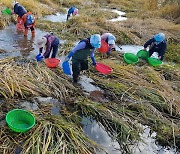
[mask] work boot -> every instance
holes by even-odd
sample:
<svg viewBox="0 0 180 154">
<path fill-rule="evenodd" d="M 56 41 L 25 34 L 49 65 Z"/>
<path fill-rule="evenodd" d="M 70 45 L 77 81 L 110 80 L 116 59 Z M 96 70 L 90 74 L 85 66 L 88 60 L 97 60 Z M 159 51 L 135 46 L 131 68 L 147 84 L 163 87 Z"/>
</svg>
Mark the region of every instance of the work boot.
<svg viewBox="0 0 180 154">
<path fill-rule="evenodd" d="M 77 78 L 73 78 L 73 83 L 77 83 L 78 79 L 77 81 Z"/>
<path fill-rule="evenodd" d="M 32 33 L 32 37 L 35 37 L 35 30 L 33 30 Z"/>
<path fill-rule="evenodd" d="M 28 29 L 26 28 L 25 27 L 24 36 L 27 37 L 28 33 Z"/>
</svg>

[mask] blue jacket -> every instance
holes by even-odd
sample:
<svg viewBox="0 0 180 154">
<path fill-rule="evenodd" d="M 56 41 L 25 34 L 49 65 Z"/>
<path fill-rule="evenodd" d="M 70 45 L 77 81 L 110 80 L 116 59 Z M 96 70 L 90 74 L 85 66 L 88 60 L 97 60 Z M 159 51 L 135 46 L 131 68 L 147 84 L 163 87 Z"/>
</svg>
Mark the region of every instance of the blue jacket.
<svg viewBox="0 0 180 154">
<path fill-rule="evenodd" d="M 72 14 L 74 11 L 75 7 L 72 6 L 68 11 L 68 15 L 69 17 L 71 13 Z"/>
<path fill-rule="evenodd" d="M 72 50 L 68 55 L 68 58 L 72 58 L 71 57 L 78 59 L 85 59 L 89 56 L 90 56 L 92 61 L 95 66 L 96 62 L 94 52 L 95 54 L 95 49 L 90 43 L 90 38 L 86 38 L 88 39 L 84 39 L 79 42 Z"/>
<path fill-rule="evenodd" d="M 154 38 L 149 39 L 144 45 L 144 48 L 148 48 L 146 47 L 150 46 L 150 49 L 148 50 L 155 52 L 156 52 L 160 55 L 159 56 L 163 57 L 165 53 L 167 45 L 167 44 L 166 40 L 162 41 L 161 43 L 157 44 Z"/>
<path fill-rule="evenodd" d="M 22 18 L 23 15 L 27 13 L 27 10 L 22 6 L 18 3 L 17 2 L 14 6 L 14 13 L 18 15 L 18 16 Z"/>
</svg>

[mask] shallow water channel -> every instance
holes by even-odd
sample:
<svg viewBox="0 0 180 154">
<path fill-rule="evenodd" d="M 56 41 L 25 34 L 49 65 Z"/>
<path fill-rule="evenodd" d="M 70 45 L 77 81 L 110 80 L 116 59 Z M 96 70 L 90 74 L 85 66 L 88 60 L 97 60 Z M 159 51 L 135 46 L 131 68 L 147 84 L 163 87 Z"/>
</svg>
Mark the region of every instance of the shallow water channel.
<svg viewBox="0 0 180 154">
<path fill-rule="evenodd" d="M 111 19 L 108 21 L 113 22 L 122 21 L 127 20 L 127 17 L 125 15 L 126 13 L 125 12 L 114 9 L 111 10 L 111 11 L 119 15 L 117 18 Z"/>
<path fill-rule="evenodd" d="M 98 122 L 97 121 L 92 119 L 89 117 L 83 117 L 82 121 L 83 127 L 83 129 L 86 135 L 99 144 L 103 147 L 108 154 L 119 154 L 123 153 L 121 150 L 119 143 L 115 140 L 110 137 L 103 126 Z M 139 142 L 135 145 L 133 145 L 129 148 L 132 150 L 132 154 L 177 154 L 175 150 L 176 149 L 166 148 L 165 148 L 157 144 L 156 145 L 155 137 L 156 139 L 156 134 L 155 132 L 151 132 L 151 129 L 147 126 L 145 126 L 141 125 L 142 129 L 143 129 L 143 133 L 140 134 L 142 141 Z M 105 154 L 105 152 L 101 151 L 97 151 L 97 154 Z"/>
<path fill-rule="evenodd" d="M 39 50 L 35 44 L 36 41 L 38 37 L 43 36 L 48 33 L 40 30 L 41 29 L 36 29 L 36 36 L 33 38 L 31 34 L 31 33 L 30 29 L 27 37 L 24 37 L 23 32 L 24 31 L 18 31 L 16 30 L 16 26 L 12 23 L 5 29 L 4 30 L 0 30 L 0 51 L 1 51 L 0 55 L 0 59 L 8 57 L 12 57 L 23 56 L 33 58 L 35 58 L 35 54 L 36 56 Z"/>
<path fill-rule="evenodd" d="M 56 14 L 52 15 L 45 16 L 42 20 L 47 20 L 53 22 L 66 22 L 67 18 L 67 13 L 63 13 L 57 12 Z M 68 9 L 65 10 L 68 11 Z"/>
<path fill-rule="evenodd" d="M 136 55 L 138 52 L 139 51 L 143 49 L 144 49 L 144 47 L 139 45 L 123 45 L 119 46 L 116 46 L 116 51 L 123 53 L 132 53 Z M 151 57 L 158 58 L 158 53 L 154 52 Z M 148 51 L 148 48 L 147 49 Z"/>
</svg>

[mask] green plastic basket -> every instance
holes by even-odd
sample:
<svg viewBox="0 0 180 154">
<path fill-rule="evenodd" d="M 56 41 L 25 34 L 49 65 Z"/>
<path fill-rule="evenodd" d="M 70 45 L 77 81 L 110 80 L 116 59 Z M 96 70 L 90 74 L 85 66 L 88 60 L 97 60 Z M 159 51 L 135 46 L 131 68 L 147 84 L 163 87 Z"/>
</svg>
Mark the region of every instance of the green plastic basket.
<svg viewBox="0 0 180 154">
<path fill-rule="evenodd" d="M 2 13 L 7 15 L 11 15 L 11 10 L 8 9 L 10 8 L 4 8 L 6 9 L 2 10 Z"/>
<path fill-rule="evenodd" d="M 19 109 L 16 109 L 9 111 L 6 116 L 6 121 L 8 125 L 13 131 L 21 133 L 19 132 L 25 132 L 32 128 L 35 124 L 35 118 L 32 114 L 25 110 Z"/>
<path fill-rule="evenodd" d="M 140 52 L 139 50 L 137 54 L 138 58 L 146 59 L 146 61 L 149 57 L 149 53 L 148 52 L 144 50 L 140 50 Z"/>
<path fill-rule="evenodd" d="M 151 66 L 158 66 L 162 64 L 162 61 L 156 58 L 151 57 L 147 59 L 149 60 L 148 61 Z"/>
<path fill-rule="evenodd" d="M 136 55 L 132 53 L 125 53 L 123 57 L 124 57 L 124 61 L 129 64 L 134 64 L 138 62 L 139 60 L 137 56 L 138 55 Z"/>
</svg>

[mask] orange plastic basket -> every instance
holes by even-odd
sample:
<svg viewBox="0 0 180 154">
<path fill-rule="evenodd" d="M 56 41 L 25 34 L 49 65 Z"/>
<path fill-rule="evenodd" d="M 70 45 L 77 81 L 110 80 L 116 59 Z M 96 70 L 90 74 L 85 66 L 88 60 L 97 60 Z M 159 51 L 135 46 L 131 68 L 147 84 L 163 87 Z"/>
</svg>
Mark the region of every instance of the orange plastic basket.
<svg viewBox="0 0 180 154">
<path fill-rule="evenodd" d="M 48 58 L 46 59 L 45 60 L 45 65 L 46 63 L 47 67 L 52 68 L 54 68 L 58 66 L 60 62 L 60 60 L 56 58 Z"/>
<path fill-rule="evenodd" d="M 103 40 L 101 40 L 101 47 L 99 48 L 99 52 L 102 52 L 107 53 L 109 49 L 109 45 Z"/>
</svg>

